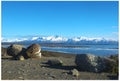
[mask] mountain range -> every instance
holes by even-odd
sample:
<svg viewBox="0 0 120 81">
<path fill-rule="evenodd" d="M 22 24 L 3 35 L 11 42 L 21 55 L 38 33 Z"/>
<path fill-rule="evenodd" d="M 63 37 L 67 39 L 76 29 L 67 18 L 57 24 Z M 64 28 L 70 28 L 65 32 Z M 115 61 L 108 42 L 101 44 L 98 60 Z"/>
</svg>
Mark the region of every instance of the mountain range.
<svg viewBox="0 0 120 81">
<path fill-rule="evenodd" d="M 60 36 L 31 36 L 29 37 L 14 38 L 6 38 L 2 37 L 2 43 L 65 43 L 80 44 L 118 44 L 118 41 L 116 40 L 111 39 L 99 38 L 94 38 L 82 37 L 78 37 L 68 38 Z"/>
</svg>

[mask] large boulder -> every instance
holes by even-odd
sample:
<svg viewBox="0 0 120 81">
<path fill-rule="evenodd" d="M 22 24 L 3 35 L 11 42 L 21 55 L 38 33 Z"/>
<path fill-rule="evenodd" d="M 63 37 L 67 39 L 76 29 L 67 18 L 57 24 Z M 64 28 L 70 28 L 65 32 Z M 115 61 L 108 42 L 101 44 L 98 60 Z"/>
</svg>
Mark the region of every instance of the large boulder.
<svg viewBox="0 0 120 81">
<path fill-rule="evenodd" d="M 114 63 L 114 61 L 108 58 L 97 56 L 90 54 L 80 54 L 76 55 L 76 57 L 75 62 L 79 69 L 80 70 L 85 71 L 96 72 L 100 72 L 104 71 L 108 68 L 111 63 Z"/>
<path fill-rule="evenodd" d="M 39 44 L 33 44 L 31 45 L 27 48 L 26 53 L 29 58 L 41 58 L 41 51 L 40 53 L 41 49 L 41 48 Z"/>
<path fill-rule="evenodd" d="M 15 57 L 20 55 L 24 53 L 22 52 L 26 50 L 25 49 L 23 45 L 15 44 L 10 45 L 7 49 L 7 53 L 11 56 Z"/>
</svg>

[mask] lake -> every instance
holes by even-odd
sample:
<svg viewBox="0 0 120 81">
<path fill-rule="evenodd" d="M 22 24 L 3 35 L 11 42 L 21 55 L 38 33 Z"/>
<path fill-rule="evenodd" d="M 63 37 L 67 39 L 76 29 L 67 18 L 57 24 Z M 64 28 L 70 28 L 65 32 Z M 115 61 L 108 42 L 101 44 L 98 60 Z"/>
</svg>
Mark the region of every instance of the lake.
<svg viewBox="0 0 120 81">
<path fill-rule="evenodd" d="M 81 49 L 80 47 L 78 48 L 74 48 L 60 47 L 42 47 L 42 50 L 52 51 L 59 52 L 69 53 L 78 54 L 84 54 L 88 53 L 93 54 L 100 56 L 105 56 L 113 54 L 118 54 L 119 53 L 118 46 L 119 45 L 82 45 Z"/>
<path fill-rule="evenodd" d="M 118 45 L 77 45 L 77 47 L 55 47 L 57 46 L 54 47 L 42 46 L 41 49 L 47 51 L 60 52 L 67 53 L 70 54 L 68 53 L 77 54 L 84 54 L 88 53 L 93 54 L 100 56 L 106 56 L 114 54 L 118 54 L 119 53 L 119 49 Z M 8 47 L 10 45 L 1 45 L 4 47 Z M 28 47 L 28 45 L 24 46 L 27 47 Z"/>
</svg>

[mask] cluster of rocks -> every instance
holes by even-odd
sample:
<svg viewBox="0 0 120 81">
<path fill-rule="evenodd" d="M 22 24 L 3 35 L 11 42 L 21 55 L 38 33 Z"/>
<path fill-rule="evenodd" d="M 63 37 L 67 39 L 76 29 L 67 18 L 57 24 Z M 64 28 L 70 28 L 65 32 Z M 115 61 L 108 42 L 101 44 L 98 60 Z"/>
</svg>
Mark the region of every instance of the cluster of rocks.
<svg viewBox="0 0 120 81">
<path fill-rule="evenodd" d="M 29 48 L 24 48 L 24 46 L 22 45 L 17 44 L 14 44 L 10 45 L 7 49 L 3 48 L 2 49 L 2 56 L 11 56 L 15 59 L 18 60 L 22 60 L 30 58 L 41 58 L 41 48 L 39 44 L 33 44 L 28 47 Z"/>
<path fill-rule="evenodd" d="M 105 71 L 109 69 L 111 69 L 111 64 L 114 64 L 115 62 L 115 61 L 109 58 L 105 57 L 96 56 L 91 54 L 78 54 L 77 56 L 76 54 L 75 62 L 77 66 L 76 68 L 78 68 L 76 69 L 73 69 L 71 72 L 73 75 L 78 76 L 79 74 L 80 73 L 76 70 L 79 69 L 78 70 L 82 71 L 97 72 L 101 72 Z M 33 44 L 28 47 L 29 48 L 24 48 L 24 46 L 22 45 L 14 44 L 10 46 L 6 49 L 2 48 L 2 56 L 11 56 L 15 59 L 20 60 L 22 60 L 30 58 L 41 58 L 41 48 L 39 44 Z M 51 65 L 52 66 L 62 66 L 63 64 L 62 60 L 57 59 L 55 60 L 48 60 L 47 64 Z"/>
</svg>

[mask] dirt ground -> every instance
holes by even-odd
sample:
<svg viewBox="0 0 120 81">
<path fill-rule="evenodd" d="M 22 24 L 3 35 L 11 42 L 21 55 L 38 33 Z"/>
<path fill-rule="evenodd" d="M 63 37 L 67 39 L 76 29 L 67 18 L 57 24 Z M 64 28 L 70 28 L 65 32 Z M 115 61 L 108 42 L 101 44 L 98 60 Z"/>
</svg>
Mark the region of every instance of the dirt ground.
<svg viewBox="0 0 120 81">
<path fill-rule="evenodd" d="M 58 53 L 59 54 L 50 52 L 48 52 L 48 56 L 47 54 L 46 56 L 44 52 L 43 55 L 41 59 L 29 59 L 21 61 L 19 60 L 13 60 L 10 58 L 2 58 L 2 63 L 1 61 L 2 67 L 1 65 L 2 75 L 2 80 L 109 80 L 113 79 L 114 80 L 118 79 L 114 74 L 106 73 L 97 73 L 87 72 L 79 71 L 79 75 L 78 77 L 74 76 L 71 73 L 70 75 L 70 71 L 74 69 L 75 67 L 77 70 L 77 67 L 75 63 L 75 55 L 62 54 Z M 51 59 L 59 59 L 63 61 L 63 65 L 61 66 L 52 66 L 47 64 L 48 60 L 50 60 Z"/>
</svg>

